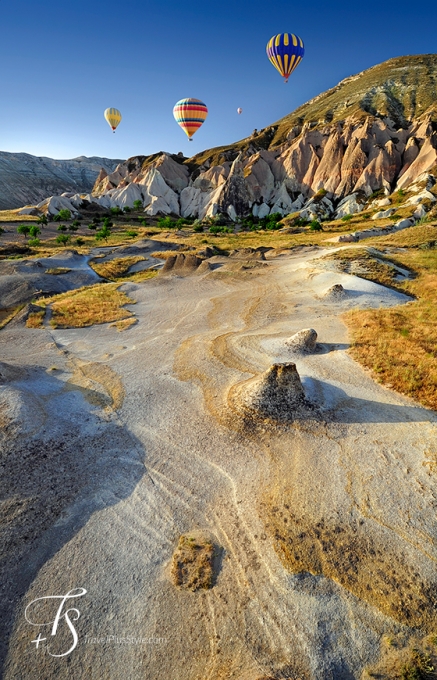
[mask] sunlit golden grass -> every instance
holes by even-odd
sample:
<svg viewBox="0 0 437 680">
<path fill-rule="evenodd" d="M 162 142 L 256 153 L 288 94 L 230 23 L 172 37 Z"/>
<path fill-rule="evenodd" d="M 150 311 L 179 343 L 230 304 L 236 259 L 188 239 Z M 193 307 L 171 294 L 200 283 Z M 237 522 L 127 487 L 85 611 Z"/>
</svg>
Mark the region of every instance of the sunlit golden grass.
<svg viewBox="0 0 437 680">
<path fill-rule="evenodd" d="M 127 257 L 117 258 L 103 262 L 99 262 L 95 260 L 91 260 L 89 263 L 92 268 L 97 274 L 103 278 L 111 280 L 115 280 L 126 275 L 129 269 L 138 262 L 146 260 L 145 256 L 135 256 L 131 257 Z"/>
<path fill-rule="evenodd" d="M 380 382 L 416 399 L 424 405 L 437 410 L 437 250 L 421 250 L 417 249 L 396 255 L 396 260 L 402 266 L 407 266 L 417 273 L 417 278 L 401 283 L 405 292 L 417 296 L 416 301 L 389 309 L 351 311 L 344 316 L 352 336 L 351 355 L 365 366 L 373 371 Z"/>
<path fill-rule="evenodd" d="M 31 328 L 43 328 L 43 323 L 45 314 L 45 310 L 30 313 L 26 321 L 26 327 Z"/>
<path fill-rule="evenodd" d="M 50 323 L 53 328 L 78 328 L 122 320 L 134 316 L 131 312 L 123 307 L 127 304 L 135 304 L 133 300 L 119 290 L 120 284 L 108 283 L 86 287 L 70 292 L 39 300 L 38 304 L 46 306 L 50 305 L 52 315 Z"/>
<path fill-rule="evenodd" d="M 27 215 L 18 215 L 18 210 L 4 210 L 0 211 L 0 222 L 35 222 L 38 218 L 37 216 Z"/>
<path fill-rule="evenodd" d="M 366 244 L 373 245 L 391 247 L 404 247 L 413 248 L 432 243 L 437 241 L 437 224 L 426 224 L 424 225 L 417 225 L 386 236 L 377 237 L 366 240 Z"/>
<path fill-rule="evenodd" d="M 25 306 L 22 304 L 15 307 L 0 310 L 0 330 L 6 326 L 18 313 Z"/>
<path fill-rule="evenodd" d="M 130 318 L 123 319 L 118 321 L 113 324 L 111 324 L 111 327 L 115 327 L 119 332 L 126 330 L 137 323 L 138 321 L 137 319 L 133 317 L 128 317 Z"/>
<path fill-rule="evenodd" d="M 62 267 L 53 267 L 55 268 L 50 268 L 45 271 L 45 274 L 56 275 L 62 275 L 70 272 L 72 268 Z"/>
</svg>

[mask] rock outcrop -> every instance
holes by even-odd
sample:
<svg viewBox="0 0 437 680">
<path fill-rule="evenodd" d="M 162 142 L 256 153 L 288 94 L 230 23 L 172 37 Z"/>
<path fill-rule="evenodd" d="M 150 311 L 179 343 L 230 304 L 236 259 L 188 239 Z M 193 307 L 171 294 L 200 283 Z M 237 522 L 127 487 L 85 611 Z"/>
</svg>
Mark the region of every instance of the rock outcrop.
<svg viewBox="0 0 437 680">
<path fill-rule="evenodd" d="M 24 153 L 18 153 L 0 152 L 0 210 L 15 209 L 27 204 L 35 204 L 52 195 L 59 195 L 67 191 L 75 193 L 82 192 L 90 192 L 96 180 L 104 174 L 111 173 L 121 161 L 97 157 L 80 157 L 69 160 L 56 160 L 44 157 L 37 157 Z"/>
<path fill-rule="evenodd" d="M 290 421 L 302 414 L 308 415 L 312 408 L 307 401 L 295 364 L 290 362 L 274 364 L 265 372 L 238 385 L 231 389 L 228 399 L 231 408 L 247 416 L 255 418 L 265 418 L 282 421 Z"/>
<path fill-rule="evenodd" d="M 382 190 L 387 196 L 397 189 L 404 189 L 417 182 L 418 178 L 437 167 L 437 55 L 418 55 L 393 59 L 347 79 L 312 100 L 270 127 L 232 145 L 203 152 L 190 159 L 162 152 L 148 156 L 138 156 L 121 163 L 110 173 L 103 169 L 99 174 L 91 195 L 64 196 L 78 209 L 92 201 L 106 208 L 131 206 L 140 200 L 147 215 L 170 214 L 202 219 L 223 213 L 235 221 L 249 214 L 261 218 L 273 213 L 289 214 L 297 212 L 306 220 L 338 219 L 359 212 L 365 207 L 373 193 Z M 379 196 L 376 206 L 381 208 L 377 219 L 391 216 L 396 209 Z M 418 200 L 422 205 L 425 195 Z"/>
<path fill-rule="evenodd" d="M 317 332 L 313 329 L 303 329 L 297 332 L 286 341 L 286 345 L 294 352 L 299 353 L 311 353 L 316 350 L 317 342 Z"/>
</svg>

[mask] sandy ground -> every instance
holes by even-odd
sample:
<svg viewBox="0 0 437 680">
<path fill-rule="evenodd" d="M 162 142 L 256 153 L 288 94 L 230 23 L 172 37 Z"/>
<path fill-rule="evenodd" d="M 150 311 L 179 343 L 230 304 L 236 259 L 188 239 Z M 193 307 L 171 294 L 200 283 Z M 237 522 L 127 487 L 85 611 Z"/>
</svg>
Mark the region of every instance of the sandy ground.
<svg viewBox="0 0 437 680">
<path fill-rule="evenodd" d="M 239 268 L 215 257 L 218 267 L 206 275 L 158 277 L 143 284 L 125 284 L 122 289 L 137 302 L 131 307 L 140 322 L 121 334 L 107 325 L 67 330 L 35 330 L 9 325 L 1 333 L 0 397 L 3 432 L 3 548 L 2 635 L 5 679 L 62 678 L 181 680 L 284 678 L 326 680 L 361 678 L 364 667 L 378 659 L 382 635 L 408 635 L 414 627 L 426 632 L 434 629 L 437 489 L 433 461 L 436 454 L 436 414 L 376 384 L 347 354 L 348 337 L 340 316 L 347 308 L 400 304 L 409 298 L 370 282 L 319 268 L 320 249 L 305 249 Z M 251 428 L 228 403 L 229 389 L 278 362 L 295 361 L 308 398 L 316 404 L 319 416 L 279 426 L 266 421 Z M 181 533 L 203 530 L 223 549 L 216 585 L 209 591 L 187 592 L 171 584 L 169 564 Z M 80 587 L 88 592 L 67 603 L 79 611 L 77 648 L 60 659 L 74 639 L 65 619 L 61 619 L 56 635 L 50 635 L 59 600 L 33 605 L 34 626 L 27 622 L 23 610 L 36 598 L 63 594 Z M 301 328 L 315 328 L 320 348 L 312 355 L 293 355 L 284 341 Z M 337 303 L 323 297 L 332 284 L 342 283 L 347 296 Z"/>
</svg>

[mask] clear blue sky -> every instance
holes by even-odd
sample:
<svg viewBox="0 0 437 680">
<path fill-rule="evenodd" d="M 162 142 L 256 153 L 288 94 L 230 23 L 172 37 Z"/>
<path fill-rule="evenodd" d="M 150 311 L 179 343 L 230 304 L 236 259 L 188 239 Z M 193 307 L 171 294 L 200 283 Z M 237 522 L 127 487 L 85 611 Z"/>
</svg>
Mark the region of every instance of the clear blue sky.
<svg viewBox="0 0 437 680">
<path fill-rule="evenodd" d="M 0 149 L 68 159 L 82 154 L 121 158 L 163 150 L 190 155 L 209 147 L 230 143 L 272 123 L 343 78 L 392 57 L 400 55 L 437 52 L 437 5 L 429 2 L 425 9 L 404 0 L 392 4 L 374 0 L 359 2 L 318 0 L 296 4 L 288 0 L 220 0 L 189 3 L 173 0 L 77 0 L 73 2 L 46 0 L 0 0 Z M 293 31 L 304 39 L 306 55 L 286 86 L 265 55 L 265 45 L 272 34 Z M 191 144 L 174 121 L 171 108 L 182 97 L 202 98 L 209 108 L 209 117 Z M 104 119 L 103 110 L 112 106 L 121 109 L 123 120 L 114 136 Z M 235 111 L 240 105 L 244 111 L 240 117 Z"/>
</svg>

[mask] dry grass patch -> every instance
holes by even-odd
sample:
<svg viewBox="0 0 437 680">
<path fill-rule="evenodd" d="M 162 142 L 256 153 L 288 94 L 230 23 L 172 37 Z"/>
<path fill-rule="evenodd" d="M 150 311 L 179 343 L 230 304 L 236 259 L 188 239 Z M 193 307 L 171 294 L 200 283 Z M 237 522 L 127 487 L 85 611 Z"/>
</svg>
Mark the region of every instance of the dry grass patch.
<svg viewBox="0 0 437 680">
<path fill-rule="evenodd" d="M 92 268 L 97 274 L 103 278 L 111 280 L 116 280 L 126 275 L 132 266 L 139 262 L 148 259 L 143 256 L 133 256 L 131 257 L 117 258 L 104 262 L 96 262 L 95 259 L 89 263 Z"/>
<path fill-rule="evenodd" d="M 53 267 L 55 268 L 50 268 L 45 271 L 45 274 L 56 275 L 61 275 L 69 273 L 71 270 L 71 268 L 63 267 Z"/>
<path fill-rule="evenodd" d="M 431 246 L 437 242 L 437 225 L 417 225 L 390 235 L 377 237 L 367 240 L 367 243 L 380 246 L 414 248 L 424 246 Z"/>
<path fill-rule="evenodd" d="M 108 283 L 110 284 L 99 284 L 41 300 L 37 303 L 51 306 L 52 317 L 49 323 L 55 328 L 78 328 L 122 320 L 134 316 L 131 312 L 123 307 L 127 304 L 134 304 L 135 301 L 119 290 L 120 284 Z"/>
<path fill-rule="evenodd" d="M 18 305 L 20 306 L 0 310 L 0 330 L 6 326 L 18 313 L 18 312 L 22 310 L 25 304 Z"/>
<path fill-rule="evenodd" d="M 364 248 L 351 248 L 329 254 L 323 258 L 324 260 L 335 261 L 337 268 L 342 272 L 360 277 L 388 287 L 397 288 L 397 283 L 396 276 L 400 273 L 382 253 Z"/>
<path fill-rule="evenodd" d="M 137 323 L 138 321 L 137 319 L 133 317 L 128 317 L 130 318 L 123 319 L 114 323 L 115 324 L 111 324 L 111 327 L 115 327 L 119 332 L 126 330 Z"/>
<path fill-rule="evenodd" d="M 196 591 L 202 589 L 210 589 L 214 585 L 216 548 L 213 543 L 205 537 L 193 534 L 187 534 L 180 537 L 179 542 L 172 559 L 171 577 L 174 584 L 187 590 Z"/>
<path fill-rule="evenodd" d="M 43 324 L 44 318 L 46 311 L 42 309 L 42 311 L 30 313 L 26 321 L 26 327 L 31 328 L 43 328 Z"/>
<path fill-rule="evenodd" d="M 425 406 L 437 410 L 437 250 L 424 251 L 417 249 L 401 254 L 396 258 L 402 266 L 409 266 L 419 275 L 413 280 L 405 281 L 401 286 L 405 292 L 418 296 L 416 301 L 390 309 L 368 310 L 358 310 L 347 313 L 344 318 L 350 329 L 353 343 L 350 352 L 355 359 L 373 371 L 378 381 L 400 392 L 416 399 Z"/>
<path fill-rule="evenodd" d="M 420 640 L 412 640 L 406 645 L 403 640 L 393 637 L 385 637 L 381 650 L 381 657 L 378 663 L 364 670 L 363 679 L 376 678 L 383 680 L 430 680 L 437 679 L 437 659 L 436 636 L 432 635 Z"/>
<path fill-rule="evenodd" d="M 35 222 L 38 218 L 37 216 L 27 215 L 18 215 L 19 209 L 13 210 L 0 210 L 0 222 Z"/>
</svg>

